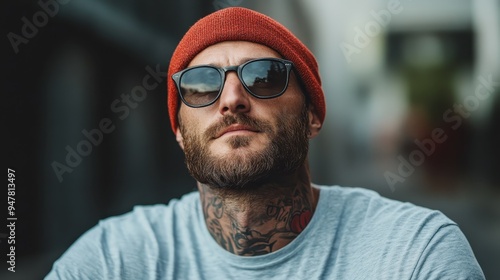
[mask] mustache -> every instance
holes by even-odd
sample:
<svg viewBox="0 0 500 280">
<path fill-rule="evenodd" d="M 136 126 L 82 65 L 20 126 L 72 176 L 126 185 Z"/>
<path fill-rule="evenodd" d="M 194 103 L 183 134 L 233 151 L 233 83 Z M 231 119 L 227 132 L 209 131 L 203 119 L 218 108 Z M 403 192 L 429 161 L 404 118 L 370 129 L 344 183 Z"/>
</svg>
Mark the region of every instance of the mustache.
<svg viewBox="0 0 500 280">
<path fill-rule="evenodd" d="M 229 126 L 235 124 L 239 124 L 249 126 L 259 131 L 264 132 L 268 132 L 272 131 L 272 126 L 269 122 L 255 119 L 245 114 L 234 114 L 236 115 L 230 114 L 232 115 L 224 115 L 222 119 L 218 122 L 209 126 L 207 130 L 203 134 L 205 139 L 212 139 L 216 137 L 220 132 Z"/>
</svg>

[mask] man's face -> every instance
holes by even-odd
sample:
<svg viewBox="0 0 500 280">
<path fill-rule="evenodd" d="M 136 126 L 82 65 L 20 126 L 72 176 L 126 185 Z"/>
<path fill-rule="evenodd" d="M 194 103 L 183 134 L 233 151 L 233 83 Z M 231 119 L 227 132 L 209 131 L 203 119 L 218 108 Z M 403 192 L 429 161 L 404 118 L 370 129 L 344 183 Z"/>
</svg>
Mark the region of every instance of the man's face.
<svg viewBox="0 0 500 280">
<path fill-rule="evenodd" d="M 291 173 L 303 164 L 307 156 L 309 128 L 312 115 L 305 104 L 305 98 L 293 73 L 287 89 L 283 95 L 272 99 L 259 99 L 247 93 L 234 71 L 226 72 L 226 78 L 222 93 L 218 100 L 210 106 L 199 108 L 191 108 L 182 103 L 179 112 L 179 129 L 176 137 L 184 150 L 189 171 L 197 181 L 215 187 L 230 189 L 251 188 L 276 176 Z M 251 59 L 266 57 L 280 57 L 274 50 L 259 44 L 239 41 L 214 44 L 201 52 L 190 63 L 188 67 L 205 64 L 210 64 L 219 67 L 239 65 Z"/>
</svg>

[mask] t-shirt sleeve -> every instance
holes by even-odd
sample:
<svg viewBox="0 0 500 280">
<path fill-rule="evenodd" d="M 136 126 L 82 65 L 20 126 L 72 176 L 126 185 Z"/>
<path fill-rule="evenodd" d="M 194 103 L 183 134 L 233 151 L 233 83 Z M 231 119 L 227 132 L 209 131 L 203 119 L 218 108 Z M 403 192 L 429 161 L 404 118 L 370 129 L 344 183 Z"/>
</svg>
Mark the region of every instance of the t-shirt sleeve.
<svg viewBox="0 0 500 280">
<path fill-rule="evenodd" d="M 60 259 L 55 262 L 50 273 L 46 276 L 45 280 L 64 279 L 107 279 L 106 262 L 106 258 L 105 253 L 101 245 L 102 241 L 102 228 L 98 225 L 88 231 L 83 235 L 62 255 Z"/>
<path fill-rule="evenodd" d="M 481 269 L 465 236 L 455 224 L 449 224 L 441 226 L 428 243 L 418 261 L 411 279 L 486 279 Z"/>
</svg>

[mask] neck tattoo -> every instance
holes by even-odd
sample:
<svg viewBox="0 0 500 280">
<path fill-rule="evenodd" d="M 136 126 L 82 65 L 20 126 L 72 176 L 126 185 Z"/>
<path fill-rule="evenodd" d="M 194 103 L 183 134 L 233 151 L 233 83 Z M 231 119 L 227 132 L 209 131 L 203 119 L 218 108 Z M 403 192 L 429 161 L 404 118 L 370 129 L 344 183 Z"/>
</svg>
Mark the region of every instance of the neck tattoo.
<svg viewBox="0 0 500 280">
<path fill-rule="evenodd" d="M 261 186 L 257 189 L 249 191 L 233 190 L 221 190 L 202 184 L 198 184 L 206 224 L 209 232 L 219 245 L 226 250 L 234 254 L 244 256 L 252 256 L 261 255 L 273 252 L 285 246 L 298 236 L 305 228 L 311 219 L 317 203 L 318 190 L 312 187 L 310 183 L 308 172 L 304 166 L 301 169 L 303 175 L 289 183 L 285 183 L 286 187 L 274 185 Z"/>
</svg>

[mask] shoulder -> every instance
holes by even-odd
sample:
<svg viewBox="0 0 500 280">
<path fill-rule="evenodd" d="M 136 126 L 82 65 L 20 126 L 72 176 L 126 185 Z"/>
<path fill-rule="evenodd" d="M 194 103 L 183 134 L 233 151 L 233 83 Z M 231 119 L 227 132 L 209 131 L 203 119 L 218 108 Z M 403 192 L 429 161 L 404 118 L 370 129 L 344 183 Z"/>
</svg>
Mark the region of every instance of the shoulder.
<svg viewBox="0 0 500 280">
<path fill-rule="evenodd" d="M 189 223 L 196 216 L 199 205 L 199 196 L 197 192 L 193 192 L 183 196 L 179 199 L 171 199 L 167 205 L 163 204 L 143 206 L 135 206 L 131 212 L 118 216 L 108 218 L 100 221 L 94 230 L 105 236 L 109 236 L 112 240 L 106 240 L 105 245 L 109 244 L 109 242 L 113 242 L 116 248 L 132 248 L 130 245 L 143 246 L 145 242 L 167 238 L 169 233 L 172 234 L 174 229 L 174 225 L 178 225 L 182 223 Z M 117 242 L 126 243 L 121 245 Z"/>
<path fill-rule="evenodd" d="M 382 274 L 391 272 L 404 278 L 417 279 L 439 279 L 443 278 L 465 279 L 483 279 L 482 272 L 476 260 L 468 242 L 456 223 L 439 211 L 417 206 L 411 203 L 398 201 L 382 197 L 377 193 L 368 189 L 333 186 L 329 187 L 322 186 L 320 196 L 328 211 L 338 213 L 337 219 L 337 231 L 343 244 L 350 244 L 346 250 L 350 255 L 365 261 L 372 260 L 372 265 L 364 268 L 368 270 L 378 270 Z"/>
<path fill-rule="evenodd" d="M 183 196 L 179 199 L 171 199 L 168 204 L 162 204 L 142 206 L 135 206 L 131 212 L 121 215 L 104 219 L 99 222 L 98 226 L 108 234 L 122 234 L 126 235 L 132 232 L 139 231 L 144 234 L 144 229 L 160 227 L 165 226 L 166 223 L 175 222 L 171 219 L 182 219 L 190 215 L 195 215 L 197 207 L 199 203 L 199 196 L 197 192 L 193 192 Z"/>
<path fill-rule="evenodd" d="M 161 251 L 169 248 L 164 243 L 170 243 L 178 227 L 174 226 L 179 223 L 189 223 L 196 214 L 199 196 L 196 191 L 185 195 L 180 199 L 172 199 L 167 205 L 135 206 L 132 212 L 102 220 L 95 226 L 82 235 L 55 263 L 47 279 L 95 279 L 120 278 L 123 274 L 130 275 L 143 275 L 150 272 L 143 270 L 149 267 L 156 267 L 157 262 L 166 262 L 168 254 Z"/>
<path fill-rule="evenodd" d="M 341 210 L 342 218 L 354 219 L 360 223 L 369 223 L 385 225 L 392 224 L 399 226 L 407 226 L 412 225 L 418 227 L 425 225 L 433 225 L 439 227 L 447 225 L 455 225 L 457 224 L 439 211 L 430 209 L 412 204 L 413 203 L 399 201 L 383 197 L 376 192 L 368 189 L 347 187 L 334 186 L 328 187 L 320 185 L 321 193 L 329 206 Z"/>
<path fill-rule="evenodd" d="M 457 224 L 439 211 L 417 206 L 408 202 L 403 202 L 386 198 L 381 196 L 376 192 L 368 189 L 335 186 L 331 187 L 320 187 L 321 191 L 320 195 L 330 211 L 335 212 L 342 229 L 347 230 L 356 228 L 355 234 L 363 234 L 364 238 L 373 237 L 380 241 L 380 236 L 387 238 L 386 242 L 390 244 L 396 242 L 406 242 L 413 236 L 419 242 L 425 243 L 424 240 L 430 238 L 441 228 L 449 226 L 457 227 Z"/>
</svg>

